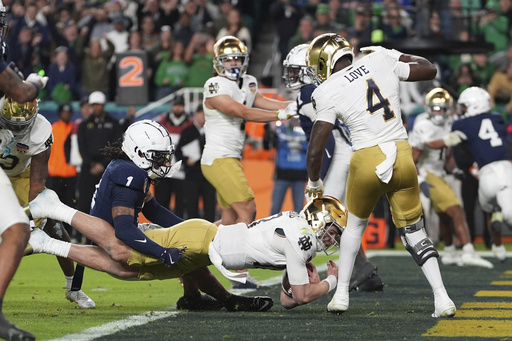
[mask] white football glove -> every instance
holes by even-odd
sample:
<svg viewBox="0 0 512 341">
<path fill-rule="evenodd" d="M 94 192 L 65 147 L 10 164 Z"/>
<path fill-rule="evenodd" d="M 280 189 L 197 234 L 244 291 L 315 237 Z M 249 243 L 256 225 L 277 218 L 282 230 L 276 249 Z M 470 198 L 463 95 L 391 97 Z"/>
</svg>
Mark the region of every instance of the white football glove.
<svg viewBox="0 0 512 341">
<path fill-rule="evenodd" d="M 26 82 L 31 82 L 39 84 L 41 88 L 43 88 L 45 87 L 47 83 L 49 78 L 45 76 L 44 77 L 40 75 L 35 73 L 32 73 L 28 75 L 26 79 Z"/>
<path fill-rule="evenodd" d="M 323 183 L 324 182 L 320 179 L 316 181 L 308 180 L 308 182 L 305 191 L 305 197 L 308 202 L 314 198 L 318 198 L 323 196 L 324 188 Z"/>
<path fill-rule="evenodd" d="M 11 142 L 14 136 L 12 132 L 13 131 L 11 131 L 7 129 L 0 129 L 0 152 L 4 153 L 3 152 L 5 149 Z"/>
<path fill-rule="evenodd" d="M 297 110 L 298 110 L 296 101 L 292 101 L 285 109 L 281 109 L 277 111 L 277 115 L 276 115 L 279 120 L 286 120 L 292 117 L 293 116 L 297 115 Z"/>
<path fill-rule="evenodd" d="M 366 46 L 368 47 L 364 47 L 360 48 L 360 51 L 365 54 L 368 54 L 373 52 L 377 52 L 381 51 L 386 53 L 390 56 L 396 60 L 400 60 L 399 59 L 402 54 L 403 53 L 394 49 L 387 49 L 381 46 Z"/>
</svg>

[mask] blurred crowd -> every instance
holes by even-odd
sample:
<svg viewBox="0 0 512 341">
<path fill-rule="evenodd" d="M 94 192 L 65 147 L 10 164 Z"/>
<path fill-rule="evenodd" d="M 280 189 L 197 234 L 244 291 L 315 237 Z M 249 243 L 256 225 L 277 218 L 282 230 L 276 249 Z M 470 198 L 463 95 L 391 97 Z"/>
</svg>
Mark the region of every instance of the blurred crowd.
<svg viewBox="0 0 512 341">
<path fill-rule="evenodd" d="M 40 99 L 61 102 L 82 100 L 95 90 L 105 93 L 109 102 L 116 99 L 116 81 L 115 54 L 133 51 L 147 53 L 148 64 L 145 71 L 149 80 L 149 101 L 158 100 L 184 87 L 202 87 L 212 72 L 212 47 L 216 40 L 227 35 L 235 35 L 246 44 L 251 55 L 263 29 L 263 25 L 270 24 L 275 28 L 277 51 L 282 61 L 292 46 L 311 41 L 313 37 L 326 32 L 335 32 L 347 38 L 357 54 L 359 46 L 408 39 L 434 39 L 494 44 L 489 53 L 427 56 L 437 64 L 439 71 L 437 81 L 455 95 L 472 85 L 487 87 L 502 114 L 512 110 L 512 67 L 508 69 L 512 56 L 510 37 L 512 18 L 512 0 L 383 0 L 369 1 L 325 0 L 125 0 L 103 1 L 79 0 L 34 0 L 18 1 L 4 0 L 8 15 L 9 31 L 7 38 L 9 57 L 24 75 L 44 70 L 51 80 Z M 414 113 L 421 104 L 424 94 L 433 87 L 429 84 L 423 88 L 418 89 L 403 89 L 403 106 L 406 114 Z"/>
</svg>

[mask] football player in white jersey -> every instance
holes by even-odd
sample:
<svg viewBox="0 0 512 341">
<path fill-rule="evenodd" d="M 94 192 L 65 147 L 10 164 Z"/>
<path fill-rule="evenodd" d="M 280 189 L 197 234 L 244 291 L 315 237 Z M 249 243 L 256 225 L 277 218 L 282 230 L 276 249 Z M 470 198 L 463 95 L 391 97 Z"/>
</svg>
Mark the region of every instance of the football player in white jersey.
<svg viewBox="0 0 512 341">
<path fill-rule="evenodd" d="M 285 102 L 264 97 L 258 90 L 258 82 L 256 78 L 246 73 L 248 67 L 249 57 L 246 46 L 237 38 L 232 36 L 227 36 L 218 40 L 213 47 L 214 58 L 213 63 L 217 76 L 207 80 L 204 86 L 203 95 L 203 106 L 205 114 L 205 145 L 201 160 L 201 169 L 205 177 L 215 188 L 217 192 L 217 200 L 221 213 L 221 223 L 226 225 L 241 222 L 250 223 L 256 218 L 256 208 L 253 191 L 249 186 L 240 161 L 245 141 L 245 121 L 262 122 L 270 122 L 279 119 L 287 119 L 295 114 L 295 102 Z M 251 278 L 243 287 L 248 288 L 257 288 L 258 284 Z"/>
<path fill-rule="evenodd" d="M 3 170 L 0 168 L 0 210 L 2 217 L 0 224 L 0 338 L 7 340 L 35 340 L 35 335 L 19 328 L 7 320 L 2 311 L 3 300 L 7 289 L 18 267 L 30 235 L 29 219 L 22 214 L 22 209 L 18 202 L 11 183 Z M 25 82 L 6 63 L 8 49 L 4 41 L 8 26 L 6 9 L 0 0 L 0 109 L 3 105 L 6 95 L 13 98 L 21 103 L 34 100 L 38 96 L 40 89 L 46 85 L 47 78 L 32 73 Z M 9 129 L 0 129 L 0 153 L 11 142 L 13 135 Z"/>
<path fill-rule="evenodd" d="M 335 197 L 343 203 L 346 199 L 346 183 L 352 150 L 348 128 L 337 120 L 335 126 L 325 147 L 321 175 L 324 182 L 324 195 Z M 285 86 L 290 89 L 297 91 L 297 112 L 299 116 L 301 126 L 309 140 L 313 123 L 316 117 L 316 113 L 311 102 L 311 95 L 316 87 L 307 75 L 306 54 L 309 44 L 300 44 L 291 49 L 283 62 L 283 78 Z M 368 261 L 363 248 L 361 247 L 355 263 L 355 269 L 352 274 L 350 290 L 371 291 L 382 290 L 383 284 L 378 274 L 377 266 Z"/>
<path fill-rule="evenodd" d="M 340 119 L 350 129 L 354 153 L 351 158 L 347 183 L 347 200 L 348 216 L 347 227 L 341 237 L 338 284 L 336 292 L 327 308 L 329 312 L 340 313 L 347 311 L 349 304 L 349 282 L 360 243 L 371 213 L 380 197 L 385 193 L 390 204 L 393 219 L 405 246 L 422 270 L 434 293 L 435 305 L 434 317 L 455 316 L 456 307 L 446 292 L 437 260 L 438 253 L 424 228 L 417 175 L 407 134 L 402 122 L 399 101 L 399 82 L 426 80 L 434 78 L 437 72 L 435 66 L 424 58 L 376 46 L 362 48 L 361 51 L 369 54 L 353 64 L 353 51 L 347 40 L 333 32 L 317 36 L 310 44 L 307 54 L 308 70 L 312 77 L 319 85 L 312 95 L 313 105 L 317 113 L 308 148 L 307 164 L 309 179 L 306 189 L 307 194 L 322 196 L 323 186 L 320 176 L 323 149 L 336 119 Z"/>
<path fill-rule="evenodd" d="M 452 150 L 444 149 L 432 149 L 425 146 L 425 142 L 444 137 L 450 130 L 452 119 L 451 115 L 453 108 L 452 97 L 444 88 L 434 88 L 425 95 L 425 106 L 426 112 L 419 115 L 415 120 L 413 129 L 408 137 L 412 148 L 414 161 L 418 169 L 418 180 L 421 191 L 430 202 L 431 206 L 439 217 L 439 224 L 440 234 L 445 246 L 441 261 L 444 265 L 452 264 L 464 266 L 478 266 L 488 268 L 493 268 L 493 264 L 477 255 L 471 240 L 464 212 L 460 202 L 450 185 L 445 181 L 447 156 Z M 462 245 L 463 255 L 458 255 L 452 236 L 451 221 L 452 219 L 455 232 Z"/>
<path fill-rule="evenodd" d="M 307 203 L 300 213 L 288 211 L 255 221 L 250 224 L 241 223 L 218 226 L 203 219 L 190 219 L 169 228 L 144 229 L 145 236 L 166 248 L 178 248 L 183 250 L 183 258 L 170 268 L 159 259 L 131 249 L 115 237 L 114 229 L 108 222 L 73 209 L 60 202 L 56 193 L 46 188 L 29 206 L 31 215 L 35 218 L 48 217 L 69 223 L 94 242 L 94 246 L 77 245 L 53 239 L 40 232 L 31 234 L 30 244 L 35 253 L 47 253 L 69 258 L 94 269 L 107 272 L 121 279 L 137 278 L 143 280 L 176 278 L 205 266 L 213 264 L 230 280 L 243 282 L 246 274 L 228 271 L 250 268 L 263 268 L 277 270 L 286 270 L 287 286 L 283 285 L 281 296 L 281 304 L 288 309 L 313 301 L 336 287 L 338 269 L 334 262 L 329 261 L 327 265 L 327 278 L 321 281 L 315 268 L 308 263 L 321 250 L 330 255 L 337 250 L 339 238 L 346 223 L 347 212 L 343 204 L 333 197 L 317 198 Z M 213 296 L 218 296 L 213 292 L 209 292 L 202 282 L 201 290 Z M 260 308 L 265 310 L 270 307 L 262 305 Z"/>
<path fill-rule="evenodd" d="M 229 36 L 219 39 L 214 46 L 214 68 L 218 75 L 210 79 L 205 83 L 203 104 L 206 122 L 204 127 L 206 142 L 200 165 L 207 180 L 217 189 L 218 202 L 221 210 L 221 224 L 233 224 L 239 222 L 251 223 L 254 219 L 256 210 L 253 192 L 248 186 L 240 161 L 242 155 L 245 139 L 245 121 L 264 122 L 270 122 L 279 119 L 286 119 L 294 114 L 285 110 L 291 102 L 284 102 L 264 97 L 258 90 L 258 82 L 256 78 L 250 75 L 246 74 L 249 56 L 246 47 L 237 37 Z"/>
<path fill-rule="evenodd" d="M 477 87 L 470 87 L 462 92 L 457 102 L 457 108 L 460 119 L 453 122 L 450 133 L 441 139 L 429 141 L 425 144 L 429 147 L 435 149 L 455 146 L 459 144 L 466 144 L 473 154 L 479 169 L 478 175 L 479 181 L 478 196 L 479 202 L 483 210 L 492 216 L 490 228 L 493 235 L 501 235 L 501 226 L 505 223 L 512 228 L 512 164 L 506 148 L 504 140 L 507 135 L 505 122 L 499 114 L 491 112 L 492 105 L 489 93 L 484 89 Z M 498 259 L 505 260 L 507 255 L 503 244 L 499 245 L 493 244 L 492 251 Z"/>
<path fill-rule="evenodd" d="M 53 141 L 52 129 L 51 125 L 45 117 L 38 113 L 38 104 L 37 100 L 24 103 L 19 103 L 10 98 L 6 98 L 0 115 L 0 127 L 11 131 L 14 137 L 4 149 L 0 158 L 0 165 L 9 178 L 17 196 L 19 203 L 23 206 L 36 197 L 45 188 L 45 184 L 48 174 L 48 162 Z M 66 297 L 71 301 L 77 303 L 80 308 L 95 308 L 94 302 L 83 291 L 71 292 L 71 284 L 74 273 L 74 263 L 68 259 L 58 258 L 59 263 L 64 273 L 66 280 Z M 62 224 L 50 220 L 43 226 L 44 222 L 40 220 L 35 222 L 36 226 L 43 228 L 46 232 L 52 236 L 66 241 L 70 241 L 69 237 Z"/>
</svg>

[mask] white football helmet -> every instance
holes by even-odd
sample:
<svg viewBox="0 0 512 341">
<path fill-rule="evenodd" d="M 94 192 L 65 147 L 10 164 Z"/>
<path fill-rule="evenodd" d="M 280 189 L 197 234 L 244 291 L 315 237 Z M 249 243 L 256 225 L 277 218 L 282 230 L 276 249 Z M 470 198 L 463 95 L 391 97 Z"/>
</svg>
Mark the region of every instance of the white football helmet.
<svg viewBox="0 0 512 341">
<path fill-rule="evenodd" d="M 122 145 L 122 149 L 133 162 L 140 168 L 148 172 L 149 177 L 152 179 L 165 177 L 171 169 L 171 160 L 174 153 L 174 147 L 169 133 L 165 127 L 156 121 L 148 120 L 141 120 L 130 125 L 127 129 L 124 134 Z"/>
<path fill-rule="evenodd" d="M 350 43 L 344 38 L 334 33 L 325 33 L 313 39 L 308 48 L 306 58 L 306 63 L 308 67 L 307 73 L 313 81 L 318 84 L 322 83 L 330 76 L 337 61 L 344 56 L 349 56 L 353 62 L 354 58 L 354 54 Z"/>
<path fill-rule="evenodd" d="M 14 136 L 19 138 L 22 137 L 28 133 L 34 123 L 39 110 L 38 105 L 38 99 L 23 103 L 19 103 L 10 98 L 6 97 L 3 102 L 3 107 L 0 116 L 0 126 L 5 129 L 11 130 Z"/>
<path fill-rule="evenodd" d="M 323 196 L 324 197 L 311 199 L 301 211 L 300 214 L 308 223 L 311 227 L 318 241 L 318 244 L 322 246 L 322 250 L 328 255 L 333 254 L 339 247 L 339 243 L 332 234 L 332 226 L 337 227 L 336 235 L 340 235 L 346 226 L 347 220 L 347 210 L 343 204 L 337 198 L 330 196 Z M 324 245 L 324 237 L 329 239 L 330 245 Z"/>
<path fill-rule="evenodd" d="M 4 39 L 7 37 L 8 29 L 8 25 L 7 12 L 5 7 L 2 2 L 1 0 L 0 3 L 0 35 L 1 33 Z"/>
<path fill-rule="evenodd" d="M 312 83 L 310 78 L 306 74 L 307 67 L 306 62 L 306 54 L 309 44 L 300 44 L 291 49 L 286 58 L 283 62 L 283 77 L 284 83 L 287 88 L 296 90 L 301 88 L 303 85 Z"/>
<path fill-rule="evenodd" d="M 479 87 L 469 87 L 461 93 L 457 102 L 458 114 L 468 116 L 473 116 L 488 112 L 492 109 L 491 100 L 489 93 L 485 90 Z"/>
<path fill-rule="evenodd" d="M 430 120 L 435 124 L 440 126 L 445 124 L 450 116 L 452 109 L 452 96 L 444 89 L 439 87 L 435 88 L 428 92 L 425 98 L 426 108 Z"/>
<path fill-rule="evenodd" d="M 239 39 L 233 36 L 227 36 L 218 40 L 213 47 L 213 62 L 214 68 L 218 75 L 225 77 L 231 80 L 237 80 L 248 71 L 249 56 L 245 44 Z M 234 59 L 241 59 L 242 63 L 241 67 L 225 67 L 224 62 Z"/>
</svg>

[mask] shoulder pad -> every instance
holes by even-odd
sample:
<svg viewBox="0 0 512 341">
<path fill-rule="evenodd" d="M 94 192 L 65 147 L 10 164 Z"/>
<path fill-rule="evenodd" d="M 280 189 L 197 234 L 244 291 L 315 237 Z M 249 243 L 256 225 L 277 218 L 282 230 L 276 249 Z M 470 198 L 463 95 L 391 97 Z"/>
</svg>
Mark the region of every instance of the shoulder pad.
<svg viewBox="0 0 512 341">
<path fill-rule="evenodd" d="M 138 191 L 145 192 L 147 186 L 149 182 L 149 180 L 147 172 L 137 167 L 133 162 L 119 159 L 114 159 L 108 166 L 105 172 L 108 172 L 110 181 L 117 185 L 127 187 L 134 190 Z"/>
</svg>

